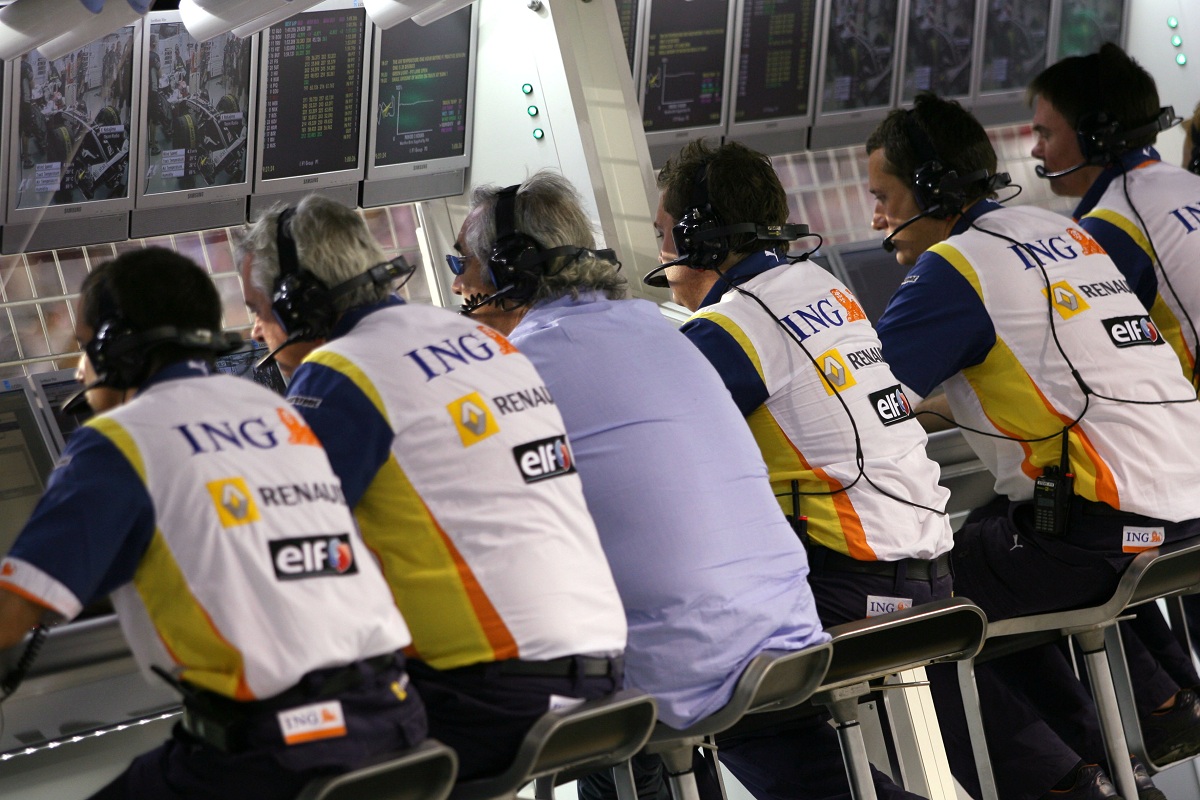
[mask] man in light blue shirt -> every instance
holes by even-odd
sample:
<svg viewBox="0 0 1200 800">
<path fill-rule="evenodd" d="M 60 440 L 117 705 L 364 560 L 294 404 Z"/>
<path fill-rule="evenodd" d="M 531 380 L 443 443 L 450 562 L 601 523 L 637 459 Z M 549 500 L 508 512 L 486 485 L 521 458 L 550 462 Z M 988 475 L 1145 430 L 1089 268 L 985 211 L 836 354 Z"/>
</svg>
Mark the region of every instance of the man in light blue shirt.
<svg viewBox="0 0 1200 800">
<path fill-rule="evenodd" d="M 596 252 L 588 218 L 569 182 L 542 171 L 515 188 L 478 187 L 449 263 L 466 312 L 503 332 L 536 366 L 564 419 L 588 503 L 627 612 L 626 685 L 656 696 L 662 721 L 683 728 L 723 707 L 746 664 L 763 649 L 797 650 L 826 640 L 807 581 L 807 556 L 772 494 L 761 454 L 725 386 L 707 360 L 648 301 L 623 299 L 627 284 L 611 251 Z M 826 780 L 846 791 L 845 773 L 832 729 L 819 722 L 806 729 L 787 760 L 804 762 L 806 782 L 817 788 Z M 774 759 L 756 759 L 750 749 L 744 758 L 721 759 L 737 775 L 792 770 Z M 657 791 L 659 761 L 635 763 L 642 797 Z M 602 779 L 587 780 L 580 791 L 588 799 L 608 794 Z M 532 391 L 506 404 L 512 414 L 541 396 Z M 760 798 L 780 796 L 764 789 Z"/>
</svg>

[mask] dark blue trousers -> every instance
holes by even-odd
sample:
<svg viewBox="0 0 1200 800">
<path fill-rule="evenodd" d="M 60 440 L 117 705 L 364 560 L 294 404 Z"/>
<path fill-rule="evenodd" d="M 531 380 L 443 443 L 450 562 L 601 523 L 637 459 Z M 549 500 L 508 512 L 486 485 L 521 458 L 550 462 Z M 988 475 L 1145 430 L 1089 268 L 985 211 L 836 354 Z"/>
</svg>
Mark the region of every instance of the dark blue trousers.
<svg viewBox="0 0 1200 800">
<path fill-rule="evenodd" d="M 376 672 L 359 663 L 363 683 L 328 699 L 320 694 L 321 677 L 340 670 L 322 670 L 305 677 L 314 690 L 314 702 L 335 699 L 341 702 L 347 735 L 287 746 L 284 742 L 274 710 L 262 713 L 250 722 L 246 746 L 235 753 L 225 753 L 197 739 L 177 724 L 167 743 L 135 759 L 126 771 L 93 796 L 92 800 L 229 800 L 249 797 L 258 800 L 292 800 L 311 779 L 346 772 L 381 755 L 406 750 L 426 738 L 426 719 L 421 700 L 413 690 L 401 688 L 402 671 L 399 666 Z"/>
</svg>

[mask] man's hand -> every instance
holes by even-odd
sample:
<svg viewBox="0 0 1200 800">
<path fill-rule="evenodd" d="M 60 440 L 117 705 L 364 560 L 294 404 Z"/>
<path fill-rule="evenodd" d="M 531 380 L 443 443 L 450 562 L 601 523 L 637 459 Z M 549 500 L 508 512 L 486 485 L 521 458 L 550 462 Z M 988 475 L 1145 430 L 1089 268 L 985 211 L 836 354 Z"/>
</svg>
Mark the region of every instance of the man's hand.
<svg viewBox="0 0 1200 800">
<path fill-rule="evenodd" d="M 8 648 L 20 643 L 26 634 L 41 621 L 46 612 L 45 608 L 5 588 L 0 585 L 0 649 Z"/>
</svg>

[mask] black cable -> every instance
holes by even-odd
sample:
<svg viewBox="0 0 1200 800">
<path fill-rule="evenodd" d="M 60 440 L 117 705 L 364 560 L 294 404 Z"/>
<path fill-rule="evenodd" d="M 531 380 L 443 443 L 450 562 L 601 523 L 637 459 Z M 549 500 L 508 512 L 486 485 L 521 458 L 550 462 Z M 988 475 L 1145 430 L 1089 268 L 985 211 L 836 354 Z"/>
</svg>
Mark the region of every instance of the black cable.
<svg viewBox="0 0 1200 800">
<path fill-rule="evenodd" d="M 835 490 L 817 492 L 809 491 L 800 491 L 795 487 L 790 491 L 777 496 L 801 495 L 806 496 L 831 496 L 846 492 L 862 480 L 884 496 L 906 505 L 928 511 L 943 516 L 947 515 L 946 511 L 924 505 L 892 494 L 875 483 L 865 471 L 865 459 L 860 432 L 855 418 L 841 394 L 818 364 L 803 342 L 783 323 L 763 300 L 753 293 L 731 282 L 725 274 L 719 271 L 718 276 L 729 288 L 754 301 L 791 340 L 798 346 L 825 382 L 833 396 L 837 398 L 850 422 L 855 444 L 855 463 L 858 473 L 852 481 Z"/>
<path fill-rule="evenodd" d="M 0 704 L 17 690 L 40 651 L 48 634 L 48 626 L 39 623 L 34 629 L 31 637 L 17 663 L 0 681 Z"/>
</svg>

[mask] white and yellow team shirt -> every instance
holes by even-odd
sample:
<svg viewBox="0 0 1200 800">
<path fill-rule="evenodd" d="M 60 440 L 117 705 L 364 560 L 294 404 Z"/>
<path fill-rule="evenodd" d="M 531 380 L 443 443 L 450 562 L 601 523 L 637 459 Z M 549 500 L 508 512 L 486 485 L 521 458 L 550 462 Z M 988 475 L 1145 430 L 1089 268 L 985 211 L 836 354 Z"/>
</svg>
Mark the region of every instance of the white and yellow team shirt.
<svg viewBox="0 0 1200 800">
<path fill-rule="evenodd" d="M 293 687 L 305 673 L 399 650 L 411 640 L 377 567 L 364 546 L 320 443 L 290 406 L 255 382 L 208 373 L 203 362 L 180 362 L 158 372 L 129 404 L 97 417 L 73 436 L 37 508 L 0 569 L 0 585 L 70 620 L 84 605 L 111 592 L 121 625 L 142 669 L 159 666 L 190 684 L 240 701 L 267 698 Z"/>
<path fill-rule="evenodd" d="M 626 634 L 624 612 L 586 504 L 560 414 L 532 364 L 498 332 L 441 308 L 405 304 L 394 298 L 389 303 L 351 310 L 340 322 L 332 341 L 313 352 L 295 373 L 288 397 L 324 442 L 367 543 L 378 560 L 414 638 L 410 654 L 441 670 L 502 659 L 545 660 L 575 654 L 616 654 L 624 649 Z"/>
<path fill-rule="evenodd" d="M 949 551 L 954 541 L 944 510 L 949 492 L 938 484 L 940 468 L 925 455 L 926 433 L 913 417 L 911 403 L 884 360 L 879 339 L 852 293 L 832 275 L 811 264 L 786 265 L 772 252 L 750 255 L 726 273 L 724 277 L 765 304 L 769 312 L 749 297 L 719 281 L 701 307 L 682 329 L 716 367 L 748 422 L 766 461 L 772 486 L 785 514 L 806 514 L 809 538 L 818 544 L 860 560 L 930 559 Z M 864 478 L 856 457 L 861 443 Z M 800 494 L 792 494 L 793 480 Z"/>
<path fill-rule="evenodd" d="M 1200 428 L 1200 407 L 1169 346 L 1116 266 L 1096 241 L 1069 218 L 1031 207 L 1007 208 L 981 200 L 956 223 L 953 235 L 921 256 L 892 299 L 878 326 L 884 354 L 898 377 L 920 397 L 944 382 L 954 416 L 974 450 L 996 478 L 996 491 L 1016 501 L 1032 498 L 1034 480 L 1045 467 L 1060 463 L 1062 440 L 1055 434 L 1078 419 L 1068 434 L 1069 458 L 1076 495 L 1123 510 L 1173 522 L 1200 518 L 1200 455 L 1192 435 Z M 1067 360 L 1093 394 L 1087 399 Z"/>
<path fill-rule="evenodd" d="M 1175 353 L 1189 381 L 1196 377 L 1197 331 L 1200 321 L 1200 176 L 1160 161 L 1152 148 L 1126 153 L 1120 166 L 1108 167 L 1090 188 L 1074 212 L 1080 224 L 1106 250 L 1150 312 L 1151 320 Z"/>
</svg>

